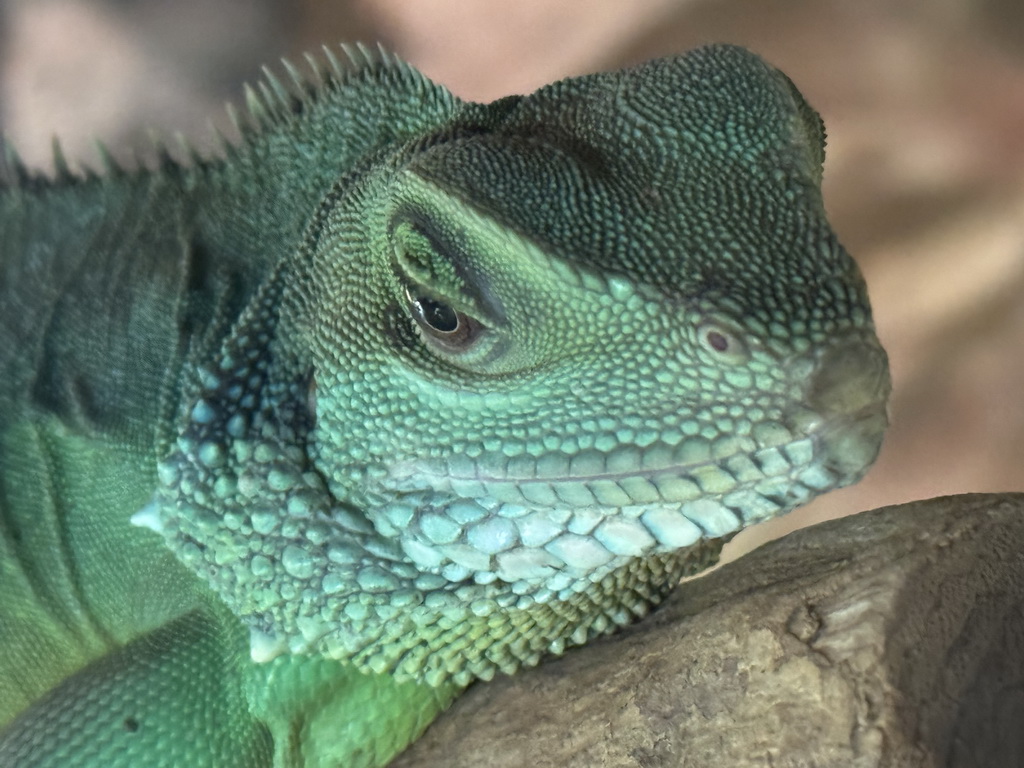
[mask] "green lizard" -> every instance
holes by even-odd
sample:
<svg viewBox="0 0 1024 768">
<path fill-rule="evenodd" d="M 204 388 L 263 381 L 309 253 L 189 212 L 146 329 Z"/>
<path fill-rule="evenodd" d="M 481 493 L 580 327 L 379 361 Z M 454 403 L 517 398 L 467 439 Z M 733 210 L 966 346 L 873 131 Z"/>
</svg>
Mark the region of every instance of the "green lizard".
<svg viewBox="0 0 1024 768">
<path fill-rule="evenodd" d="M 58 151 L 55 179 L 29 174 L 7 147 L 0 196 L 0 762 L 5 766 L 370 766 L 383 764 L 418 735 L 468 682 L 535 662 L 642 617 L 683 575 L 706 567 L 733 532 L 860 478 L 878 452 L 890 382 L 861 277 L 826 222 L 820 191 L 824 138 L 821 121 L 785 76 L 742 48 L 715 46 L 619 72 L 576 78 L 486 105 L 464 103 L 389 55 L 353 49 L 344 68 L 333 56 L 286 87 L 272 76 L 248 98 L 252 124 L 222 158 L 177 162 L 164 155 L 157 169 L 74 176 Z"/>
</svg>

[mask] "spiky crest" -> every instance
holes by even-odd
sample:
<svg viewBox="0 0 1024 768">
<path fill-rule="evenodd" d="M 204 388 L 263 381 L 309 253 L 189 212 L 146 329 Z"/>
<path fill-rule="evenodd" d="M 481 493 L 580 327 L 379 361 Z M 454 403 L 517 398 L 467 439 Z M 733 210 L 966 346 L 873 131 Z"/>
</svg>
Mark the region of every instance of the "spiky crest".
<svg viewBox="0 0 1024 768">
<path fill-rule="evenodd" d="M 55 173 L 55 181 L 59 183 L 69 183 L 74 179 L 74 175 L 69 166 L 58 137 L 54 136 L 52 140 L 52 154 Z"/>
<path fill-rule="evenodd" d="M 24 164 L 12 143 L 0 133 L 0 189 L 7 187 L 20 187 L 31 183 L 34 177 Z"/>
<path fill-rule="evenodd" d="M 284 57 L 279 62 L 287 78 L 284 82 L 269 68 L 264 66 L 262 77 L 255 85 L 245 84 L 243 88 L 244 113 L 230 102 L 226 105 L 226 113 L 235 135 L 240 137 L 240 143 L 233 142 L 210 120 L 210 131 L 215 149 L 210 157 L 204 156 L 178 132 L 174 136 L 177 151 L 172 153 L 160 134 L 150 133 L 150 149 L 156 160 L 155 168 L 137 155 L 131 165 L 118 161 L 103 142 L 95 142 L 99 160 L 99 170 L 85 165 L 79 174 L 72 169 L 59 142 L 55 137 L 52 161 L 55 170 L 52 177 L 43 172 L 29 169 L 21 160 L 12 143 L 0 134 L 0 192 L 13 189 L 28 189 L 125 178 L 137 175 L 208 165 L 229 158 L 261 134 L 288 124 L 328 95 L 344 88 L 352 79 L 376 71 L 386 70 L 406 83 L 427 87 L 429 83 L 421 73 L 378 44 L 372 48 L 360 43 L 338 45 L 345 61 L 341 61 L 333 48 L 324 46 L 320 55 L 303 54 L 309 71 L 304 71 Z"/>
</svg>

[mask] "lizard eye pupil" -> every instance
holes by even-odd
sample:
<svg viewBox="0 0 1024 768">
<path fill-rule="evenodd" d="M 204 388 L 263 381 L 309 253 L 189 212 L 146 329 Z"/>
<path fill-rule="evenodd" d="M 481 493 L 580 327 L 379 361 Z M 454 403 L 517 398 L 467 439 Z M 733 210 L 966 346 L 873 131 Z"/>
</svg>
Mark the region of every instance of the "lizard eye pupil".
<svg viewBox="0 0 1024 768">
<path fill-rule="evenodd" d="M 728 350 L 730 345 L 729 340 L 724 334 L 718 331 L 712 330 L 707 333 L 706 338 L 708 345 L 714 350 L 718 352 L 724 352 Z"/>
<path fill-rule="evenodd" d="M 414 289 L 406 288 L 406 297 L 409 309 L 425 338 L 430 342 L 449 352 L 461 352 L 472 346 L 484 330 L 483 326 L 471 316 L 440 300 Z"/>
<path fill-rule="evenodd" d="M 459 314 L 452 307 L 427 297 L 418 297 L 413 299 L 413 304 L 419 320 L 437 333 L 448 334 L 454 333 L 458 330 L 460 323 Z"/>
</svg>

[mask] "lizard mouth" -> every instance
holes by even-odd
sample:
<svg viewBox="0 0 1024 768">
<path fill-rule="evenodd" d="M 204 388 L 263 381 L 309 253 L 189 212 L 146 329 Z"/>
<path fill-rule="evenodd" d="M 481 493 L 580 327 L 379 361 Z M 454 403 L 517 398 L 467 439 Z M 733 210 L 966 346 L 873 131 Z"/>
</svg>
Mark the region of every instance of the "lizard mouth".
<svg viewBox="0 0 1024 768">
<path fill-rule="evenodd" d="M 391 465 L 388 486 L 398 492 L 428 489 L 438 492 L 450 491 L 463 498 L 490 497 L 507 504 L 520 502 L 532 506 L 611 506 L 664 502 L 685 502 L 701 497 L 724 495 L 740 486 L 778 476 L 789 476 L 803 468 L 819 467 L 839 485 L 857 481 L 877 455 L 888 420 L 883 402 L 870 404 L 852 414 L 825 422 L 817 418 L 812 425 L 805 418 L 806 435 L 797 435 L 779 426 L 765 445 L 750 437 L 732 436 L 713 441 L 695 437 L 672 444 L 656 440 L 646 446 L 624 446 L 605 453 L 595 449 L 583 450 L 571 456 L 551 453 L 534 456 L 523 454 L 509 458 L 502 454 L 471 459 L 463 455 L 452 456 L 440 467 L 414 462 Z M 580 497 L 579 486 L 590 491 L 594 498 Z"/>
<path fill-rule="evenodd" d="M 447 569 L 450 576 L 492 573 L 510 582 L 551 581 L 554 574 L 564 575 L 566 582 L 624 558 L 682 549 L 702 540 L 727 536 L 743 527 L 785 513 L 820 494 L 860 479 L 877 453 L 887 421 L 883 405 L 873 405 L 845 417 L 818 423 L 812 432 L 799 437 L 778 429 L 775 445 L 756 446 L 750 438 L 735 437 L 713 443 L 697 439 L 671 446 L 656 441 L 642 450 L 634 446 L 607 454 L 589 452 L 556 461 L 549 456 L 487 460 L 453 459 L 441 472 L 423 467 L 395 467 L 390 482 L 397 500 L 374 521 L 381 534 L 399 537 L 407 554 L 424 570 Z M 396 509 L 400 519 L 387 519 Z"/>
</svg>

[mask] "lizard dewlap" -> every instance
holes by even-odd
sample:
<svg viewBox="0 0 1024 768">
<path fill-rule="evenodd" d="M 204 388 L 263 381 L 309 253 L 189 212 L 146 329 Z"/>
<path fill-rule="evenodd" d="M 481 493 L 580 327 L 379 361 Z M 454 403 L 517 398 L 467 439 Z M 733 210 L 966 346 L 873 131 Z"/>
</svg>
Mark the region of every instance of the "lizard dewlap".
<svg viewBox="0 0 1024 768">
<path fill-rule="evenodd" d="M 415 737 L 467 682 L 525 666 L 643 617 L 684 576 L 709 566 L 732 534 L 860 478 L 875 458 L 885 429 L 889 378 L 861 275 L 826 221 L 820 190 L 824 145 L 823 123 L 784 75 L 740 47 L 713 46 L 621 71 L 576 78 L 484 105 L 463 102 L 392 57 L 359 49 L 345 68 L 335 60 L 248 93 L 251 124 L 223 159 L 162 160 L 158 169 L 75 177 L 58 154 L 55 180 L 30 175 L 8 151 L 0 189 L 2 301 L 0 409 L 0 765 L 129 766 L 160 758 L 179 765 L 381 765 Z"/>
</svg>

